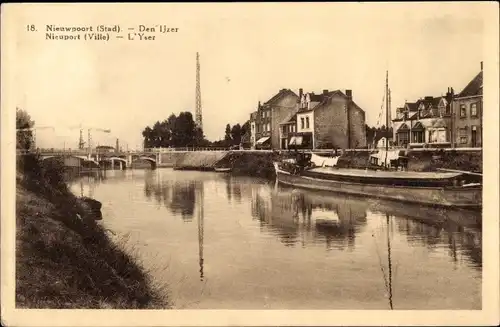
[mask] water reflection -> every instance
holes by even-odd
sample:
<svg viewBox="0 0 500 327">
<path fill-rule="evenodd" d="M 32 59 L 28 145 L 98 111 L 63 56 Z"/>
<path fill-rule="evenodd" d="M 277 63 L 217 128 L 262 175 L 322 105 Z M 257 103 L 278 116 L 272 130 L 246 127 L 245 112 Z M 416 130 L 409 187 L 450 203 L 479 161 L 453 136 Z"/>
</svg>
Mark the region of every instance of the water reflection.
<svg viewBox="0 0 500 327">
<path fill-rule="evenodd" d="M 418 206 L 391 202 L 368 200 L 316 192 L 302 191 L 279 187 L 274 192 L 265 187 L 255 188 L 252 193 L 251 212 L 253 217 L 259 221 L 261 228 L 276 235 L 283 244 L 290 246 L 324 243 L 328 250 L 354 250 L 357 235 L 362 232 L 367 223 L 367 216 L 395 217 L 390 229 L 395 229 L 401 234 L 405 235 L 408 244 L 413 247 L 424 246 L 431 252 L 440 250 L 445 243 L 448 254 L 455 262 L 464 257 L 476 267 L 482 267 L 482 234 L 478 223 L 481 219 L 480 213 L 468 211 L 426 208 Z"/>
<path fill-rule="evenodd" d="M 252 215 L 261 222 L 261 226 L 278 236 L 281 241 L 288 246 L 294 246 L 298 243 L 305 247 L 308 243 L 324 243 L 327 249 L 352 250 L 355 244 L 356 233 L 366 224 L 367 218 L 366 212 L 368 205 L 361 203 L 354 203 L 346 198 L 327 197 L 301 191 L 278 188 L 276 192 L 256 190 L 252 196 Z"/>
<path fill-rule="evenodd" d="M 156 200 L 157 203 L 163 205 L 167 208 L 175 215 L 180 215 L 184 221 L 188 222 L 192 221 L 195 211 L 195 206 L 198 201 L 197 197 L 197 193 L 203 186 L 203 181 L 191 180 L 176 180 L 162 179 L 160 175 L 153 172 L 147 172 L 145 176 L 144 193 L 147 198 Z M 198 195 L 198 198 L 202 197 L 204 195 Z"/>
<path fill-rule="evenodd" d="M 241 203 L 242 195 L 242 188 L 240 183 L 234 181 L 238 179 L 236 178 L 235 178 L 228 174 L 223 174 L 223 178 L 225 182 L 226 195 L 229 203 L 230 203 L 234 200 L 235 203 Z"/>
<path fill-rule="evenodd" d="M 173 272 L 166 280 L 175 280 L 177 273 L 186 275 L 178 279 L 190 281 L 181 285 L 172 283 L 176 297 L 187 303 L 201 301 L 198 308 L 260 308 L 266 302 L 265 308 L 384 308 L 478 308 L 481 300 L 480 292 L 482 240 L 479 213 L 432 209 L 404 204 L 275 186 L 255 179 L 235 177 L 228 174 L 181 172 L 166 170 L 115 172 L 103 178 L 86 177 L 76 182 L 74 190 L 77 194 L 81 183 L 86 194 L 94 194 L 108 212 L 103 222 L 120 231 L 138 230 L 151 249 L 165 254 Z M 448 282 L 435 284 L 435 280 L 444 276 Z M 467 297 L 456 293 L 459 288 Z M 148 259 L 148 250 L 143 253 Z M 156 259 L 150 259 L 154 266 Z"/>
<path fill-rule="evenodd" d="M 198 226 L 198 242 L 199 252 L 200 280 L 203 281 L 204 275 L 203 267 L 204 267 L 203 247 L 204 235 L 204 193 L 203 186 L 197 189 L 199 195 L 198 197 L 199 201 L 197 218 Z"/>
</svg>

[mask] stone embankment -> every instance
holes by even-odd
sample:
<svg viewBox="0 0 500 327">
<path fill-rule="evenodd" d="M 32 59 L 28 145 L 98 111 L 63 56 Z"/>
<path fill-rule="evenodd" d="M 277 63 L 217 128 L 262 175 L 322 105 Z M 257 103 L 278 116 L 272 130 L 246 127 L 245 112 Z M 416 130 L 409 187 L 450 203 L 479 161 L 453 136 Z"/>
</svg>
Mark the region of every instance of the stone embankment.
<svg viewBox="0 0 500 327">
<path fill-rule="evenodd" d="M 161 162 L 157 167 L 171 167 L 178 169 L 211 170 L 215 168 L 230 168 L 233 174 L 253 176 L 274 179 L 274 172 L 273 161 L 279 160 L 288 155 L 288 152 L 254 151 L 207 151 L 187 152 L 174 152 L 161 154 Z M 476 172 L 482 172 L 482 152 L 474 150 L 466 151 L 445 151 L 441 150 L 429 151 L 410 150 L 407 154 L 408 158 L 408 171 L 435 171 L 439 168 L 464 170 Z M 346 151 L 339 159 L 337 165 L 341 168 L 359 168 L 363 169 L 369 166 L 370 151 Z M 317 152 L 324 156 L 334 153 Z"/>
<path fill-rule="evenodd" d="M 173 166 L 174 169 L 185 170 L 213 170 L 217 162 L 218 162 L 228 155 L 229 151 L 208 151 L 204 152 L 200 151 L 195 151 L 189 152 L 180 153 Z"/>
<path fill-rule="evenodd" d="M 408 171 L 437 171 L 438 168 L 449 169 L 462 170 L 474 172 L 482 172 L 482 152 L 473 150 L 467 151 L 445 151 L 441 150 L 429 151 L 410 150 L 407 154 L 408 160 Z M 366 151 L 350 151 L 343 154 L 338 161 L 338 167 L 362 168 L 363 169 L 369 165 L 369 161 L 370 153 Z"/>
<path fill-rule="evenodd" d="M 283 156 L 276 152 L 260 151 L 231 151 L 214 166 L 217 168 L 231 168 L 232 174 L 266 178 L 271 179 L 275 178 L 275 172 L 273 164 L 273 161 L 280 160 Z"/>
</svg>

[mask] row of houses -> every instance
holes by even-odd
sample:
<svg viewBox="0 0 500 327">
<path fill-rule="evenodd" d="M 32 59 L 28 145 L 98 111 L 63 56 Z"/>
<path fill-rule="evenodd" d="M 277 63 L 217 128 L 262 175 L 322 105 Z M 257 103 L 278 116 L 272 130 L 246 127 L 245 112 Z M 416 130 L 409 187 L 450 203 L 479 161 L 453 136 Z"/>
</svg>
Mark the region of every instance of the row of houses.
<svg viewBox="0 0 500 327">
<path fill-rule="evenodd" d="M 460 93 L 455 94 L 453 87 L 449 87 L 445 95 L 439 96 L 426 96 L 414 102 L 408 102 L 402 107 L 396 109 L 396 116 L 392 121 L 394 145 L 405 147 L 481 147 L 482 143 L 483 72 L 483 63 L 481 62 L 480 71 L 463 89 Z"/>
<path fill-rule="evenodd" d="M 259 103 L 256 110 L 250 114 L 250 142 L 253 148 L 287 149 L 294 147 L 317 149 L 322 148 L 357 148 L 366 146 L 365 113 L 353 100 L 352 90 L 337 90 L 333 91 L 325 90 L 318 94 L 312 92 L 308 93 L 299 88 L 298 94 L 289 89 L 283 89 L 263 104 Z"/>
<path fill-rule="evenodd" d="M 317 93 L 299 90 L 298 94 L 289 89 L 281 89 L 277 94 L 262 104 L 258 103 L 257 110 L 250 114 L 250 144 L 253 148 L 284 149 L 295 147 L 314 149 L 328 149 L 363 148 L 367 147 L 365 123 L 365 111 L 354 102 L 352 90 L 327 90 Z M 426 96 L 414 102 L 407 102 L 402 108 L 397 108 L 395 117 L 392 121 L 393 139 L 389 141 L 395 146 L 406 147 L 482 147 L 482 78 L 483 64 L 481 61 L 481 70 L 460 93 L 456 94 L 451 86 L 443 96 Z"/>
</svg>

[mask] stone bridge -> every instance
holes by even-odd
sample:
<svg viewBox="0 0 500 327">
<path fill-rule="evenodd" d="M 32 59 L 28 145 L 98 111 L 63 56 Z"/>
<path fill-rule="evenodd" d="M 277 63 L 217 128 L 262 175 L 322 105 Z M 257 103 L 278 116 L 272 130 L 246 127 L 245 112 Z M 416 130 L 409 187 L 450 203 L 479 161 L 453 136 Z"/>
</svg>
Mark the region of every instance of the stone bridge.
<svg viewBox="0 0 500 327">
<path fill-rule="evenodd" d="M 58 159 L 63 159 L 64 165 L 68 167 L 80 167 L 85 166 L 91 168 L 114 169 L 120 169 L 120 170 L 133 167 L 137 165 L 142 168 L 150 168 L 155 169 L 161 161 L 161 157 L 160 153 L 130 152 L 111 152 L 95 153 L 89 154 L 88 152 L 77 150 L 48 150 L 43 151 L 17 151 L 18 156 L 26 155 L 32 153 L 38 153 L 43 160 Z"/>
</svg>

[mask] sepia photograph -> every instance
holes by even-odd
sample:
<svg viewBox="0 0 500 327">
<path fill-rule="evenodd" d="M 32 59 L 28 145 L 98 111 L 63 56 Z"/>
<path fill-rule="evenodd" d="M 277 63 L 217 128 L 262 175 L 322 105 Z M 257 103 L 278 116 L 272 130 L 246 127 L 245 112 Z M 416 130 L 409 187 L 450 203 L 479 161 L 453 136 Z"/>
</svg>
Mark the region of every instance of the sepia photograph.
<svg viewBox="0 0 500 327">
<path fill-rule="evenodd" d="M 494 2 L 378 3 L 274 3 L 210 3 L 2 4 L 1 16 L 1 138 L 2 324 L 7 326 L 296 325 L 467 325 L 499 323 L 498 218 L 499 11 Z"/>
</svg>

